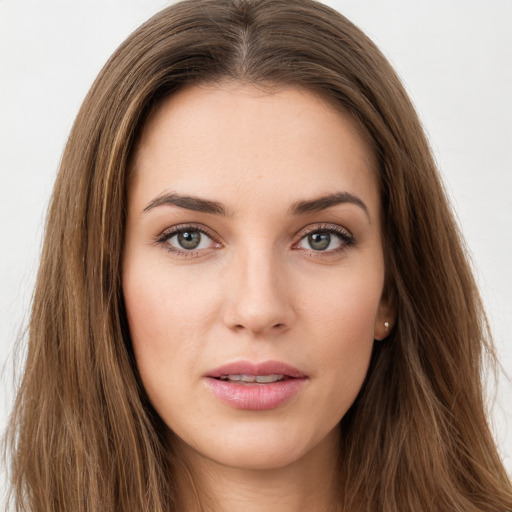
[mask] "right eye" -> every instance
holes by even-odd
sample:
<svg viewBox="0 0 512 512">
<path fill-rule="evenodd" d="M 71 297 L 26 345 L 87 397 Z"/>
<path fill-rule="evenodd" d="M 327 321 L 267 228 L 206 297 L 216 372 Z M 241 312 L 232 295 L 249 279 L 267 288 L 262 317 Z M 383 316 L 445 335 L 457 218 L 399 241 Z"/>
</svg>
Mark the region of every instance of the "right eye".
<svg viewBox="0 0 512 512">
<path fill-rule="evenodd" d="M 158 238 L 157 242 L 162 244 L 168 251 L 184 255 L 191 255 L 206 250 L 220 247 L 220 244 L 216 242 L 207 234 L 205 230 L 192 226 L 177 226 L 167 230 Z"/>
<path fill-rule="evenodd" d="M 172 236 L 168 238 L 167 243 L 179 249 L 188 250 L 194 250 L 207 248 L 209 243 L 211 240 L 208 236 L 198 230 L 186 229 L 188 230 L 181 231 Z"/>
</svg>

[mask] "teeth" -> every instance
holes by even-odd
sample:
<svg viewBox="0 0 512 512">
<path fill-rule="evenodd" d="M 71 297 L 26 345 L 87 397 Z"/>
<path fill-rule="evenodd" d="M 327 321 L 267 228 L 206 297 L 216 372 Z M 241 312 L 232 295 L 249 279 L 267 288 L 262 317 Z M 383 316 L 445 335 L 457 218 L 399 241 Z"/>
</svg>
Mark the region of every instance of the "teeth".
<svg viewBox="0 0 512 512">
<path fill-rule="evenodd" d="M 248 383 L 252 383 L 256 381 L 256 377 L 257 376 L 241 374 L 243 375 L 233 375 L 233 378 L 234 376 L 236 381 L 237 379 L 242 382 Z M 231 378 L 231 374 L 229 377 Z"/>
<path fill-rule="evenodd" d="M 259 376 L 240 374 L 232 374 L 226 375 L 220 377 L 221 380 L 228 381 L 240 381 L 246 383 L 271 383 L 279 381 L 284 379 L 284 376 L 279 374 L 273 374 L 269 375 Z"/>
<path fill-rule="evenodd" d="M 256 376 L 256 382 L 261 383 L 269 383 L 276 382 L 283 379 L 284 377 L 283 375 L 273 374 L 272 375 L 260 376 Z"/>
</svg>

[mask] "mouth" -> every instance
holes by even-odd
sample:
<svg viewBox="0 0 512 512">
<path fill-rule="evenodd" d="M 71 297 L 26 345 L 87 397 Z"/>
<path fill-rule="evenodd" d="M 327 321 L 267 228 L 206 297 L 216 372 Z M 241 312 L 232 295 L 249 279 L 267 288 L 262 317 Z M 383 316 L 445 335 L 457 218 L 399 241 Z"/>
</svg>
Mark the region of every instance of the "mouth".
<svg viewBox="0 0 512 512">
<path fill-rule="evenodd" d="M 236 361 L 238 362 L 229 363 L 209 372 L 206 376 L 214 379 L 227 380 L 250 383 L 258 382 L 261 383 L 273 382 L 292 378 L 301 379 L 307 378 L 306 374 L 300 370 L 286 363 L 278 361 L 267 361 L 260 363 L 253 363 L 249 361 Z"/>
<path fill-rule="evenodd" d="M 237 409 L 252 410 L 263 410 L 274 409 L 287 403 L 302 390 L 308 379 L 307 375 L 298 369 L 282 362 L 272 361 L 256 364 L 245 361 L 239 361 L 221 367 L 205 375 L 207 385 L 213 393 L 220 401 L 229 406 Z"/>
<path fill-rule="evenodd" d="M 266 384 L 283 381 L 289 377 L 277 374 L 265 375 L 257 375 L 235 374 L 230 375 L 223 375 L 218 378 L 218 380 L 232 382 L 237 382 L 245 384 Z"/>
</svg>

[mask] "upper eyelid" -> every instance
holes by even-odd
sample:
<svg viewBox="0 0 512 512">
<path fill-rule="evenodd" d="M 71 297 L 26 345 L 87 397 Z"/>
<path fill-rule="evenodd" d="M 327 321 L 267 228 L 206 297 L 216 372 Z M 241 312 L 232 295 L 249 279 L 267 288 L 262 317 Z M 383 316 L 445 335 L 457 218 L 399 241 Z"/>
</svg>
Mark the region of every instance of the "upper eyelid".
<svg viewBox="0 0 512 512">
<path fill-rule="evenodd" d="M 295 237 L 299 237 L 301 239 L 306 236 L 312 233 L 322 231 L 335 232 L 333 233 L 345 232 L 348 236 L 353 237 L 353 235 L 351 231 L 345 227 L 338 224 L 328 223 L 320 223 L 316 224 L 311 224 L 303 228 L 296 233 Z"/>
<path fill-rule="evenodd" d="M 188 229 L 191 230 L 195 230 L 200 232 L 211 238 L 213 240 L 217 240 L 220 238 L 212 230 L 203 225 L 199 224 L 192 223 L 188 224 L 185 223 L 169 227 L 163 230 L 156 238 L 158 240 L 164 240 L 172 236 Z"/>
</svg>

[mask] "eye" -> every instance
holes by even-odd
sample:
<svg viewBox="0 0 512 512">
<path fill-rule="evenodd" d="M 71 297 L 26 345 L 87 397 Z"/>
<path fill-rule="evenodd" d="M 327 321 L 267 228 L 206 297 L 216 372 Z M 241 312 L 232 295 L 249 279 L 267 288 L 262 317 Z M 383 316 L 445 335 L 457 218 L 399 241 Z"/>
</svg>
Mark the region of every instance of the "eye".
<svg viewBox="0 0 512 512">
<path fill-rule="evenodd" d="M 214 241 L 212 237 L 203 229 L 195 226 L 177 226 L 165 231 L 158 237 L 157 242 L 165 246 L 166 249 L 172 252 L 184 254 L 193 254 L 199 251 L 220 247 L 220 244 Z"/>
<path fill-rule="evenodd" d="M 334 226 L 322 227 L 311 230 L 301 237 L 300 241 L 296 244 L 295 248 L 318 252 L 336 252 L 344 249 L 354 243 L 354 237 L 346 230 L 340 226 Z"/>
<path fill-rule="evenodd" d="M 188 250 L 192 250 L 206 248 L 208 247 L 208 243 L 209 237 L 197 230 L 186 229 L 188 230 L 178 232 L 167 240 L 170 245 L 180 249 Z"/>
</svg>

